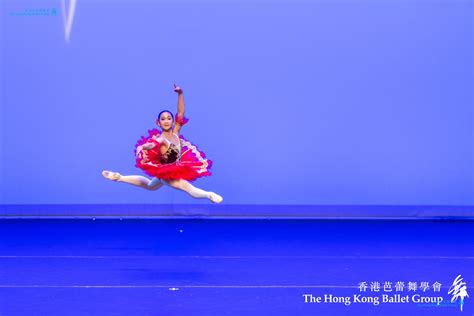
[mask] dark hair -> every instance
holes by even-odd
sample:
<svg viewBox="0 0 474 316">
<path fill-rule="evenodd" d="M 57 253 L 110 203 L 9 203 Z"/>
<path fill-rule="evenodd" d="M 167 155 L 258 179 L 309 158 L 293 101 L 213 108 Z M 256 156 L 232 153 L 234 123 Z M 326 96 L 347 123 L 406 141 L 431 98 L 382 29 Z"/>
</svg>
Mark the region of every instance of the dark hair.
<svg viewBox="0 0 474 316">
<path fill-rule="evenodd" d="M 168 110 L 164 110 L 162 111 L 158 114 L 157 121 L 159 121 L 161 116 L 161 114 L 165 113 L 169 113 L 171 116 L 174 122 L 174 117 L 172 113 L 170 113 L 172 112 Z"/>
</svg>

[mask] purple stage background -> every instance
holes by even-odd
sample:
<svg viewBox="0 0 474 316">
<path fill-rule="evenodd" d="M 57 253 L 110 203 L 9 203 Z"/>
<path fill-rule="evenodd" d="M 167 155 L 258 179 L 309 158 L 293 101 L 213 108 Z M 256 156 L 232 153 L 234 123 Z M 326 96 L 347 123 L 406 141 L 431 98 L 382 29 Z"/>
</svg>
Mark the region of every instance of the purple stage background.
<svg viewBox="0 0 474 316">
<path fill-rule="evenodd" d="M 134 165 L 133 148 L 138 138 L 154 126 L 155 115 L 163 109 L 176 110 L 176 95 L 171 88 L 174 82 L 183 88 L 187 115 L 191 120 L 182 130 L 183 135 L 197 144 L 214 162 L 213 177 L 197 180 L 196 185 L 222 194 L 226 205 L 411 205 L 474 206 L 473 133 L 473 13 L 471 1 L 440 1 L 418 0 L 394 1 L 208 1 L 77 1 L 73 16 L 69 12 L 72 1 L 65 1 L 66 12 L 59 1 L 5 1 L 0 2 L 1 16 L 0 199 L 4 212 L 12 205 L 193 204 L 209 204 L 168 188 L 153 192 L 103 179 L 99 173 L 105 168 L 126 174 L 142 174 Z"/>
</svg>

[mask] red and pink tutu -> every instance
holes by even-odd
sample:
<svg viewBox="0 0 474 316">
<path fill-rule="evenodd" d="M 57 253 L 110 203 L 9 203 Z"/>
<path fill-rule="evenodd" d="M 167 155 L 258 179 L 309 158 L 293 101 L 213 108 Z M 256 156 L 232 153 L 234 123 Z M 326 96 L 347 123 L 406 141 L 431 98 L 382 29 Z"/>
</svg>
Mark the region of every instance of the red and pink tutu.
<svg viewBox="0 0 474 316">
<path fill-rule="evenodd" d="M 163 163 L 163 158 L 160 151 L 160 144 L 157 140 L 161 133 L 158 129 L 148 130 L 148 136 L 142 136 L 135 146 L 135 152 L 136 162 L 135 166 L 141 169 L 150 176 L 166 180 L 173 180 L 184 179 L 189 181 L 193 181 L 201 177 L 212 175 L 210 171 L 212 165 L 212 161 L 206 158 L 205 154 L 197 148 L 197 146 L 188 141 L 181 135 L 179 136 L 180 146 L 180 153 L 175 161 L 171 163 Z M 176 115 L 176 123 L 183 125 L 188 121 L 186 118 L 180 118 Z M 156 145 L 153 148 L 148 150 L 142 148 L 143 144 L 152 143 Z"/>
</svg>

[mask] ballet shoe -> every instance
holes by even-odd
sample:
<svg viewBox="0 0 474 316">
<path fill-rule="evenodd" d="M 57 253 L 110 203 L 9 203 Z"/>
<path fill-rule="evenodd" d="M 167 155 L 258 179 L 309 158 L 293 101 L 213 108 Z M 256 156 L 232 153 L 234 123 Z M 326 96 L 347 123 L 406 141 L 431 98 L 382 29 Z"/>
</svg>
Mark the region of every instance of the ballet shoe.
<svg viewBox="0 0 474 316">
<path fill-rule="evenodd" d="M 214 203 L 221 203 L 223 200 L 222 196 L 219 195 L 213 192 L 210 192 L 210 194 L 209 199 Z"/>
<path fill-rule="evenodd" d="M 116 181 L 121 177 L 120 173 L 116 172 L 113 172 L 105 170 L 103 171 L 102 172 L 102 176 L 110 180 Z"/>
</svg>

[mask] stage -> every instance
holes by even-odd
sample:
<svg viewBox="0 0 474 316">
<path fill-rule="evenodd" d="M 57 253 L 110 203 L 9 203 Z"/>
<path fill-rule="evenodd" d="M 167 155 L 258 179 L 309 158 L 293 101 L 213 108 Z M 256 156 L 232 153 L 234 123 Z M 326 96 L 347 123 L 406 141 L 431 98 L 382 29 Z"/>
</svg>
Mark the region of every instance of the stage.
<svg viewBox="0 0 474 316">
<path fill-rule="evenodd" d="M 334 1 L 179 1 L 0 0 L 0 316 L 150 316 L 307 316 L 474 316 L 474 231 L 473 0 Z"/>
<path fill-rule="evenodd" d="M 474 219 L 474 206 L 466 205 L 303 205 L 276 205 L 262 204 L 258 205 L 240 204 L 216 204 L 202 203 L 200 204 L 8 204 L 0 205 L 0 218 L 125 218 L 188 218 L 243 219 L 375 219 Z"/>
<path fill-rule="evenodd" d="M 400 220 L 262 219 L 164 218 L 144 219 L 95 217 L 79 219 L 62 219 L 4 218 L 0 220 L 0 315 L 315 315 L 473 315 L 472 298 L 465 298 L 462 314 L 459 305 L 450 302 L 449 288 L 460 273 L 467 284 L 468 293 L 472 292 L 474 276 L 474 222 L 469 220 Z M 443 297 L 442 303 L 425 303 L 418 301 L 422 297 L 432 298 Z M 383 296 L 401 299 L 407 297 L 407 302 L 383 302 Z M 418 289 L 408 291 L 408 282 L 417 282 Z M 400 291 L 395 290 L 396 282 L 404 282 L 405 288 Z M 373 282 L 379 282 L 381 286 L 377 292 L 370 287 Z M 421 290 L 422 282 L 428 282 L 428 289 Z M 368 287 L 364 293 L 360 287 L 364 281 Z M 322 302 L 311 302 L 311 298 L 321 297 Z M 342 301 L 348 296 L 351 300 L 348 305 Z M 434 284 L 440 284 L 439 292 L 434 290 Z"/>
</svg>

